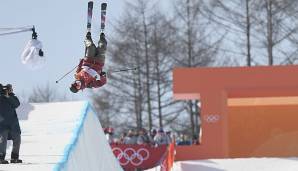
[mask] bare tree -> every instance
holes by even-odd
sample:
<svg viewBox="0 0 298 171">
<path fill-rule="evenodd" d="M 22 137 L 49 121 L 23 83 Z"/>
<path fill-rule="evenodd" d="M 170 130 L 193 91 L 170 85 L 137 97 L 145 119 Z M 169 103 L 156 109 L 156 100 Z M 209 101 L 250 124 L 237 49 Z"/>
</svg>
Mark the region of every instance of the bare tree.
<svg viewBox="0 0 298 171">
<path fill-rule="evenodd" d="M 128 4 L 129 9 L 114 26 L 115 32 L 109 40 L 109 47 L 108 47 L 110 59 L 109 60 L 111 67 L 115 68 L 134 67 L 139 66 L 137 71 L 121 73 L 117 73 L 108 75 L 108 81 L 107 88 L 109 92 L 108 98 L 117 99 L 119 100 L 112 104 L 117 106 L 118 111 L 109 111 L 112 116 L 115 112 L 118 115 L 124 116 L 121 121 L 125 122 L 124 126 L 132 126 L 135 122 L 135 127 L 139 128 L 143 127 L 143 115 L 146 102 L 146 90 L 146 83 L 143 78 L 146 78 L 146 66 L 144 69 L 143 64 L 145 64 L 144 41 L 144 34 L 142 18 L 140 12 L 138 16 L 134 13 L 138 12 L 138 6 L 135 6 Z M 93 101 L 100 106 L 103 99 L 99 98 Z M 124 105 L 117 105 L 119 103 Z"/>
<path fill-rule="evenodd" d="M 205 3 L 201 0 L 183 0 L 181 3 L 181 0 L 176 0 L 174 4 L 175 14 L 176 14 L 175 19 L 177 23 L 176 25 L 178 32 L 177 36 L 176 61 L 179 66 L 187 67 L 191 67 L 208 66 L 212 65 L 215 60 L 222 37 L 214 38 L 212 28 L 210 28 L 210 21 L 203 16 L 201 12 L 202 4 Z M 198 110 L 198 100 L 191 100 L 186 103 L 186 108 L 189 115 L 191 128 L 191 132 L 192 136 L 196 135 L 199 133 L 194 131 L 198 130 L 199 125 L 196 125 L 199 115 Z"/>
<path fill-rule="evenodd" d="M 148 4 L 149 1 L 143 0 L 138 0 L 139 6 L 141 7 L 140 10 L 142 18 L 143 27 L 144 41 L 145 58 L 146 74 L 146 88 L 147 100 L 148 120 L 149 130 L 153 129 L 152 128 L 153 123 L 152 122 L 152 107 L 151 102 L 152 96 L 151 98 L 150 83 L 150 68 L 148 46 L 148 25 L 146 20 L 147 16 Z"/>
<path fill-rule="evenodd" d="M 212 0 L 210 1 L 206 0 L 207 4 L 204 13 L 206 17 L 210 18 L 212 22 L 218 24 L 223 28 L 224 28 L 227 34 L 225 41 L 227 45 L 233 44 L 235 50 L 227 50 L 239 60 L 244 54 L 247 59 L 247 65 L 251 66 L 252 62 L 258 65 L 262 63 L 262 57 L 268 61 L 268 65 L 274 65 L 274 58 L 277 64 L 284 64 L 296 62 L 297 48 L 296 44 L 297 30 L 297 6 L 298 2 L 294 0 L 288 0 L 284 1 L 280 0 L 266 0 L 262 1 L 252 0 L 232 0 L 228 1 Z M 242 47 L 246 47 L 246 54 L 239 51 Z M 223 51 L 228 52 L 224 48 Z M 252 54 L 256 54 L 254 58 Z"/>
<path fill-rule="evenodd" d="M 268 61 L 268 65 L 272 65 L 275 63 L 282 63 L 282 61 L 289 61 L 297 55 L 297 50 L 298 50 L 296 46 L 291 46 L 291 44 L 297 42 L 297 36 L 298 28 L 297 17 L 298 7 L 297 9 L 298 2 L 294 0 L 288 0 L 284 1 L 280 0 L 264 0 L 257 4 L 254 9 L 256 15 L 255 19 L 258 25 L 257 24 L 256 32 L 261 34 L 257 35 L 262 47 L 266 49 Z"/>
<path fill-rule="evenodd" d="M 148 1 L 142 0 L 136 0 L 135 3 L 128 3 L 129 10 L 127 11 L 126 16 L 121 19 L 116 30 L 117 34 L 115 35 L 118 37 L 123 37 L 122 41 L 116 38 L 113 41 L 114 46 L 111 51 L 113 58 L 113 64 L 118 65 L 128 65 L 139 66 L 138 72 L 134 72 L 134 76 L 130 75 L 126 78 L 132 81 L 127 85 L 127 91 L 133 92 L 128 99 L 132 99 L 134 109 L 131 110 L 134 111 L 137 125 L 138 128 L 143 127 L 147 121 L 148 129 L 152 129 L 153 125 L 153 104 L 152 106 L 153 96 L 152 92 L 154 81 L 152 80 L 154 71 L 152 53 L 152 43 L 150 38 L 152 31 L 151 24 L 149 20 L 150 16 L 154 13 L 151 10 L 155 4 Z M 117 84 L 123 84 L 123 77 L 121 78 L 115 76 L 115 83 L 118 82 Z M 147 115 L 146 119 L 144 123 L 145 112 Z M 123 56 L 127 59 L 131 60 L 122 60 Z M 125 87 L 121 87 L 122 90 Z M 127 97 L 127 94 L 123 95 Z"/>
<path fill-rule="evenodd" d="M 99 112 L 105 115 L 109 115 L 107 122 L 113 123 L 115 116 L 115 112 L 124 117 L 121 121 L 126 122 L 121 126 L 130 126 L 134 125 L 138 128 L 145 127 L 151 129 L 156 126 L 162 127 L 171 125 L 176 118 L 182 113 L 184 109 L 182 105 L 172 99 L 172 81 L 171 72 L 174 65 L 175 48 L 176 38 L 176 29 L 166 15 L 162 14 L 154 3 L 149 3 L 144 1 L 136 0 L 136 3 L 128 4 L 128 9 L 125 13 L 114 26 L 115 31 L 112 38 L 109 41 L 109 56 L 111 56 L 109 62 L 111 67 L 118 68 L 129 66 L 138 66 L 138 70 L 126 73 L 120 73 L 108 75 L 108 82 L 106 89 L 109 93 L 103 95 L 101 92 L 98 99 L 93 98 L 95 104 L 103 107 L 98 107 Z M 120 103 L 124 105 L 116 105 L 118 110 L 106 110 L 110 112 L 104 112 L 104 106 L 110 106 L 103 102 L 105 97 L 112 100 L 108 102 Z M 111 99 L 121 99 L 119 102 Z"/>
<path fill-rule="evenodd" d="M 99 90 L 95 90 L 90 96 L 91 99 L 93 103 L 93 105 L 98 114 L 98 117 L 103 127 L 110 127 L 112 126 L 117 127 L 123 123 L 119 122 L 122 121 L 125 123 L 129 124 L 129 122 L 126 118 L 126 116 L 122 114 L 121 110 L 123 103 L 121 103 L 123 99 L 121 98 L 117 98 L 117 96 L 105 88 L 103 88 Z"/>
<path fill-rule="evenodd" d="M 64 96 L 60 96 L 58 92 L 58 91 L 51 87 L 49 83 L 48 83 L 44 86 L 38 86 L 34 88 L 31 95 L 29 95 L 28 102 L 37 103 L 49 102 L 60 101 L 65 101 L 67 99 L 65 95 Z"/>
<path fill-rule="evenodd" d="M 159 121 L 158 127 L 164 127 L 163 121 L 167 122 L 163 115 L 168 116 L 172 114 L 169 114 L 171 110 L 169 108 L 174 108 L 174 102 L 169 94 L 172 90 L 172 80 L 171 75 L 174 62 L 173 57 L 175 55 L 174 51 L 175 37 L 176 28 L 174 27 L 172 22 L 164 15 L 160 12 L 156 10 L 155 14 L 150 17 L 151 28 L 150 41 L 149 39 L 150 45 L 150 49 L 151 55 L 153 59 L 152 61 L 152 65 L 154 69 L 152 72 L 152 77 L 151 79 L 155 82 L 153 87 L 157 88 L 152 90 L 155 95 L 153 102 L 156 102 L 156 105 L 153 105 L 154 113 L 158 113 L 157 114 Z M 179 112 L 175 113 L 178 114 Z"/>
<path fill-rule="evenodd" d="M 253 0 L 232 0 L 228 1 L 214 0 L 209 1 L 205 1 L 207 6 L 202 10 L 204 15 L 208 18 L 220 28 L 224 28 L 224 33 L 228 35 L 225 38 L 225 42 L 231 42 L 226 44 L 233 43 L 237 48 L 234 50 L 220 49 L 224 52 L 228 51 L 232 54 L 236 55 L 237 59 L 241 58 L 242 56 L 246 56 L 246 65 L 251 67 L 252 63 L 252 44 L 251 40 L 253 36 L 252 34 L 252 27 L 254 24 L 252 8 L 259 1 Z M 241 47 L 245 47 L 245 52 L 241 52 Z"/>
</svg>

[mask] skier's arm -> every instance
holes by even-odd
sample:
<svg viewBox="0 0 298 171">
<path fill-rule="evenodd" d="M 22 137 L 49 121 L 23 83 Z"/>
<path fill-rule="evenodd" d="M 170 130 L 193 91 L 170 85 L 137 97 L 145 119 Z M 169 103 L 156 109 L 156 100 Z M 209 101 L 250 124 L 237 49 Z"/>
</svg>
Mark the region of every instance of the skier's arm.
<svg viewBox="0 0 298 171">
<path fill-rule="evenodd" d="M 19 107 L 20 103 L 18 98 L 16 97 L 14 93 L 9 93 L 9 97 L 8 95 L 7 99 L 10 105 L 14 108 L 15 108 Z"/>
<path fill-rule="evenodd" d="M 89 87 L 97 88 L 103 86 L 105 84 L 106 84 L 107 81 L 106 76 L 107 75 L 100 75 L 100 80 L 96 80 L 90 83 Z"/>
<path fill-rule="evenodd" d="M 84 59 L 81 59 L 76 71 L 76 73 L 79 73 L 81 71 L 83 62 Z"/>
</svg>

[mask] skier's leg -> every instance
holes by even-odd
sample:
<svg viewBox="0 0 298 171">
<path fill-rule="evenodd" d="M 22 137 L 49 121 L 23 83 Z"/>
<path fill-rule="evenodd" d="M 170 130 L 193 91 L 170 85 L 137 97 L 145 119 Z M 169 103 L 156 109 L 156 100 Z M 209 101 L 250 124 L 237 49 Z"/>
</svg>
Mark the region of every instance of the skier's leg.
<svg viewBox="0 0 298 171">
<path fill-rule="evenodd" d="M 21 134 L 17 132 L 11 132 L 11 133 L 13 144 L 11 155 L 11 163 L 20 163 L 23 161 L 19 159 L 19 153 L 21 142 Z"/>
<path fill-rule="evenodd" d="M 7 141 L 8 134 L 8 130 L 2 130 L 0 133 L 0 164 L 8 164 L 8 161 L 5 160 L 6 153 Z"/>
<path fill-rule="evenodd" d="M 94 57 L 96 54 L 96 47 L 92 40 L 91 35 L 91 33 L 89 32 L 87 32 L 86 38 L 84 42 L 85 44 L 86 49 L 85 53 L 85 57 Z"/>
<path fill-rule="evenodd" d="M 106 41 L 104 33 L 101 33 L 100 38 L 98 42 L 97 53 L 96 58 L 98 58 L 98 62 L 99 61 L 104 64 L 105 62 L 105 56 L 107 48 L 107 41 Z"/>
</svg>

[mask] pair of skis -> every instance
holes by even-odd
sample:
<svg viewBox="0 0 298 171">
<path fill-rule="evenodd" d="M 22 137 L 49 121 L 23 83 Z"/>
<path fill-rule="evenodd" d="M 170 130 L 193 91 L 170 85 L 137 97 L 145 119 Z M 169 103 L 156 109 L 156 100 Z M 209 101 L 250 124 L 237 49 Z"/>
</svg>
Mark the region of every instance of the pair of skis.
<svg viewBox="0 0 298 171">
<path fill-rule="evenodd" d="M 93 1 L 89 1 L 88 3 L 87 18 L 87 32 L 90 32 L 91 33 L 92 13 L 93 15 Z M 100 33 L 103 33 L 105 28 L 106 15 L 107 3 L 101 3 L 101 28 Z M 74 68 L 65 74 L 60 78 L 55 82 L 57 83 L 67 76 L 69 74 L 77 68 L 79 66 L 75 66 Z"/>
<path fill-rule="evenodd" d="M 88 4 L 87 22 L 87 32 L 91 32 L 92 15 L 93 11 L 93 1 L 89 1 Z M 106 15 L 107 3 L 101 3 L 101 28 L 100 32 L 103 33 L 105 28 Z"/>
</svg>

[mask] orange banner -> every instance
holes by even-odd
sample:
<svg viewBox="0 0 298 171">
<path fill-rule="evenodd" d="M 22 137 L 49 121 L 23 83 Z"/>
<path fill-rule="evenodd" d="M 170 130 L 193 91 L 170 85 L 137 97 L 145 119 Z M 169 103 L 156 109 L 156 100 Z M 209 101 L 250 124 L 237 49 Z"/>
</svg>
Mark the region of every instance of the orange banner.
<svg viewBox="0 0 298 171">
<path fill-rule="evenodd" d="M 173 165 L 175 158 L 175 143 L 171 143 L 168 147 L 167 155 L 166 156 L 163 161 L 161 165 L 161 171 L 170 171 L 173 166 Z"/>
</svg>

